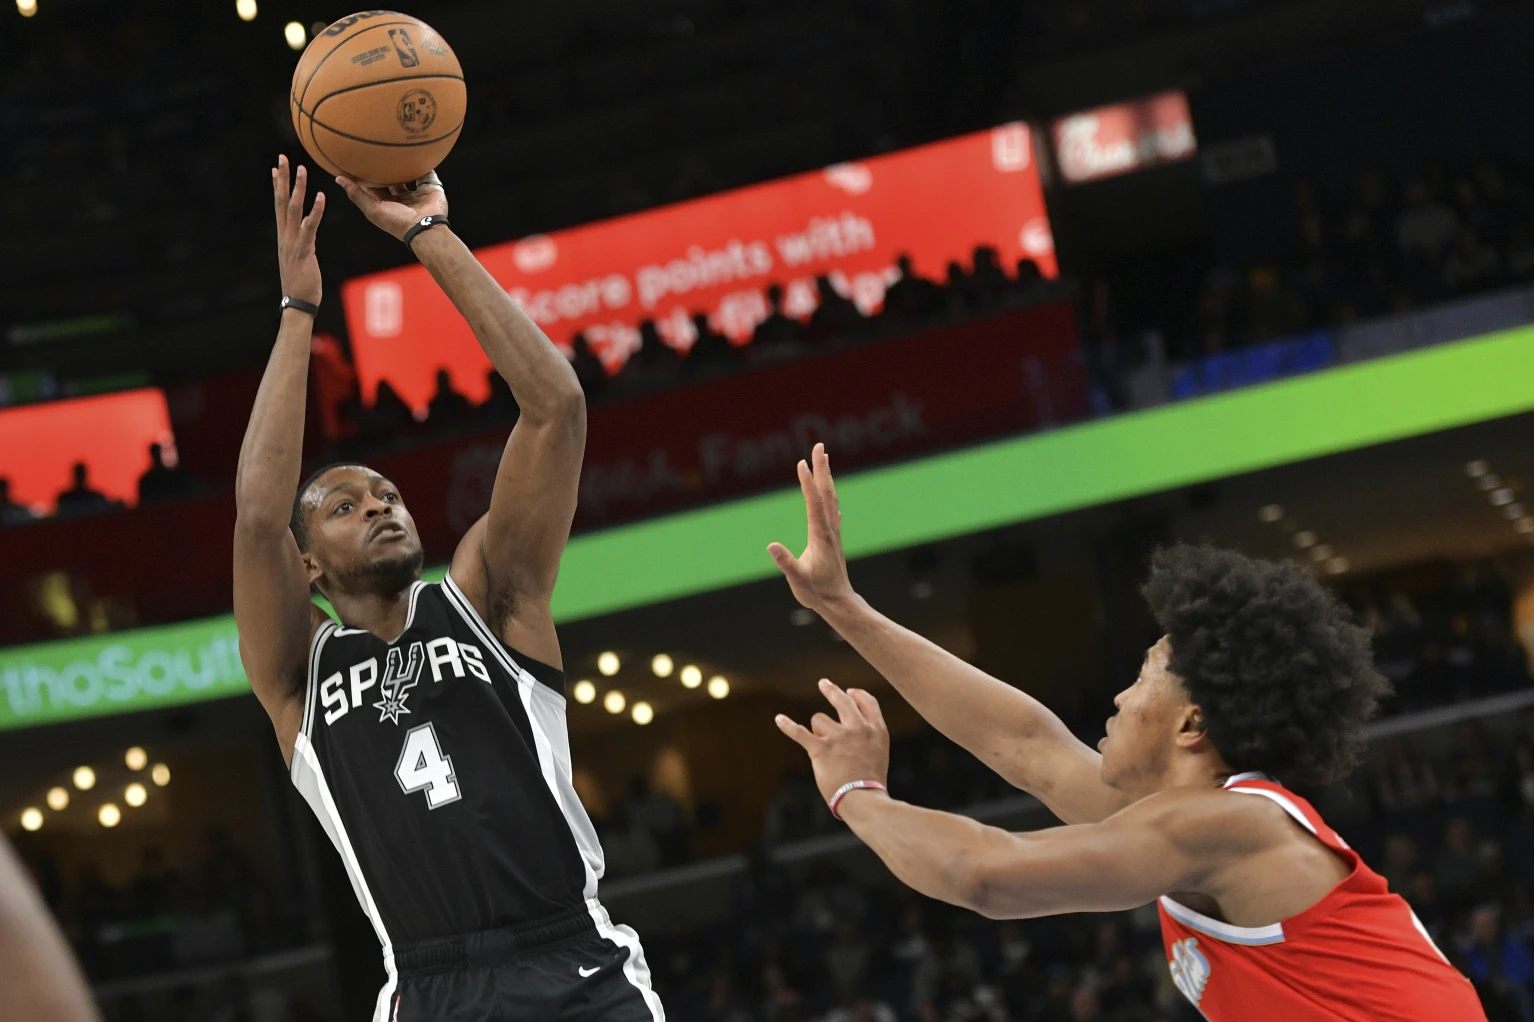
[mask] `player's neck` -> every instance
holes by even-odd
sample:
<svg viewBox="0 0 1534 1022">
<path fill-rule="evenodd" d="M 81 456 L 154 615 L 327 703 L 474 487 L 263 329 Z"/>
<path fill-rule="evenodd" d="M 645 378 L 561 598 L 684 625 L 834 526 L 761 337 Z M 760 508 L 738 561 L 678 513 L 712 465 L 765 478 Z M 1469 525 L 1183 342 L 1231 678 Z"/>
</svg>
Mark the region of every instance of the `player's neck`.
<svg viewBox="0 0 1534 1022">
<path fill-rule="evenodd" d="M 413 583 L 399 590 L 336 593 L 330 601 L 345 627 L 366 630 L 386 642 L 392 642 L 402 634 L 408 621 Z"/>
<path fill-rule="evenodd" d="M 1220 788 L 1233 772 L 1213 750 L 1206 752 L 1184 752 L 1173 756 L 1164 771 L 1147 785 L 1147 790 L 1133 794 L 1139 799 L 1166 789 L 1186 787 Z"/>
</svg>

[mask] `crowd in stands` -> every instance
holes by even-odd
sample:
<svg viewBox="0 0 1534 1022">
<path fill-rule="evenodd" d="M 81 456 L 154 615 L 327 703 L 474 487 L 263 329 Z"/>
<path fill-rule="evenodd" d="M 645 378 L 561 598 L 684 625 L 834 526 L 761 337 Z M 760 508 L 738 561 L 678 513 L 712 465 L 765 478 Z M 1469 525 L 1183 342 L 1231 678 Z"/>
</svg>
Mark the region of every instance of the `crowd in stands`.
<svg viewBox="0 0 1534 1022">
<path fill-rule="evenodd" d="M 1378 168 L 1362 167 L 1349 183 L 1303 180 L 1295 191 L 1295 232 L 1285 259 L 1241 269 L 1219 268 L 1210 273 L 1187 322 L 1167 330 L 1171 355 L 1186 358 L 1405 311 L 1514 284 L 1534 282 L 1534 175 L 1529 168 L 1478 149 L 1456 167 L 1432 166 L 1395 181 Z"/>
<path fill-rule="evenodd" d="M 198 485 L 179 464 L 168 458 L 160 443 L 152 443 L 148 448 L 150 466 L 138 480 L 136 506 L 143 507 L 177 500 L 195 493 Z M 71 467 L 71 486 L 58 494 L 53 515 L 60 518 L 79 517 L 126 509 L 128 505 L 94 488 L 90 483 L 89 466 L 79 461 Z M 12 500 L 10 479 L 0 474 L 0 527 L 22 525 L 47 517 L 32 507 Z"/>
</svg>

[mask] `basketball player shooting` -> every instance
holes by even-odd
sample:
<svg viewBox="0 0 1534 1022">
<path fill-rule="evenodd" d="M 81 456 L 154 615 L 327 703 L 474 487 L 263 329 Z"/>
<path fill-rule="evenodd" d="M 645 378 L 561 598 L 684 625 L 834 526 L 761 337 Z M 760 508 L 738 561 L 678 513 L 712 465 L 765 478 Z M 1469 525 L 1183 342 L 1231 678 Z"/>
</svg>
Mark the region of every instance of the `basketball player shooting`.
<svg viewBox="0 0 1534 1022">
<path fill-rule="evenodd" d="M 279 158 L 272 180 L 284 301 L 279 332 L 253 408 L 238 464 L 233 603 L 246 672 L 273 725 L 292 778 L 336 847 L 381 943 L 387 981 L 376 1002 L 374 1021 L 659 1022 L 664 1016 L 635 933 L 613 925 L 596 896 L 604 862 L 595 832 L 572 786 L 561 655 L 549 604 L 573 516 L 586 427 L 583 395 L 569 363 L 449 229 L 447 199 L 436 176 L 394 193 L 337 181 L 372 223 L 408 245 L 469 324 L 522 410 L 501 460 L 488 513 L 465 534 L 440 585 L 420 581 L 423 552 L 412 517 L 395 485 L 363 464 L 331 465 L 299 484 L 312 315 L 323 297 L 314 241 L 326 204 L 320 193 L 305 216 L 306 169 Z M 310 602 L 311 589 L 330 600 L 338 622 Z"/>
<path fill-rule="evenodd" d="M 836 715 L 815 714 L 808 728 L 779 715 L 777 726 L 809 753 L 819 788 L 832 808 L 901 880 L 923 894 L 997 919 L 1126 910 L 1157 900 L 1170 971 L 1179 990 L 1210 1020 L 1465 1022 L 1486 1017 L 1469 982 L 1446 961 L 1409 908 L 1288 785 L 1321 786 L 1346 776 L 1361 746 L 1360 728 L 1388 687 L 1373 668 L 1368 637 L 1314 578 L 1295 567 L 1184 545 L 1157 552 L 1144 593 L 1164 635 L 1148 652 L 1137 680 L 1114 699 L 1117 710 L 1097 751 L 1085 746 L 1043 705 L 878 614 L 850 586 L 841 544 L 839 504 L 826 453 L 820 446 L 798 470 L 809 519 L 808 548 L 797 558 L 779 543 L 768 549 L 801 604 L 819 613 L 936 728 L 1016 786 L 1036 796 L 1068 826 L 1019 835 L 904 803 L 885 792 L 890 738 L 874 696 L 819 682 Z"/>
</svg>

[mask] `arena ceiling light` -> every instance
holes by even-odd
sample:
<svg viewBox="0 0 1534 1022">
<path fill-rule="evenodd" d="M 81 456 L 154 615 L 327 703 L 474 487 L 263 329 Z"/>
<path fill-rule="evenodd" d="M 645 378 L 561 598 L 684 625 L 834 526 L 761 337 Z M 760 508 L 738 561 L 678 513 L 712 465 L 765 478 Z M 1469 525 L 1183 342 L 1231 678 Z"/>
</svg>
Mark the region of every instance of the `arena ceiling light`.
<svg viewBox="0 0 1534 1022">
<path fill-rule="evenodd" d="M 69 805 L 70 797 L 68 790 L 61 786 L 56 786 L 49 789 L 46 796 L 48 806 L 55 811 L 62 811 Z"/>
<path fill-rule="evenodd" d="M 1500 511 L 1502 515 L 1527 542 L 1534 545 L 1534 517 L 1530 516 L 1528 506 L 1517 499 L 1515 488 L 1494 472 L 1486 459 L 1477 459 L 1467 463 L 1465 470 L 1477 489 L 1485 494 L 1490 505 Z"/>
<path fill-rule="evenodd" d="M 171 778 L 171 772 L 169 767 L 163 763 L 158 763 L 153 766 L 151 770 L 151 779 L 156 786 L 163 787 L 167 786 L 170 782 Z"/>
<path fill-rule="evenodd" d="M 691 689 L 696 689 L 702 684 L 703 676 L 700 668 L 695 665 L 688 665 L 683 667 L 680 673 L 680 680 L 684 687 Z"/>
<path fill-rule="evenodd" d="M 44 815 L 40 810 L 34 807 L 28 807 L 21 812 L 20 822 L 23 829 L 29 832 L 35 832 L 43 827 Z"/>
<path fill-rule="evenodd" d="M 143 770 L 147 764 L 148 759 L 146 751 L 141 747 L 135 746 L 126 750 L 124 760 L 130 770 L 137 771 Z"/>
<path fill-rule="evenodd" d="M 654 712 L 652 706 L 647 702 L 642 701 L 635 704 L 632 709 L 632 718 L 635 723 L 642 726 L 647 725 L 653 721 L 654 717 Z"/>
<path fill-rule="evenodd" d="M 1260 508 L 1258 512 L 1258 517 L 1260 521 L 1266 524 L 1271 524 L 1280 521 L 1284 516 L 1284 510 L 1282 506 L 1277 504 L 1269 504 Z"/>
<path fill-rule="evenodd" d="M 1485 475 L 1489 470 L 1489 466 L 1487 461 L 1480 459 L 1476 459 L 1467 463 L 1465 467 L 1465 472 L 1470 478 L 1475 479 Z"/>
<path fill-rule="evenodd" d="M 669 655 L 662 653 L 653 657 L 651 664 L 651 668 L 653 672 L 657 677 L 664 678 L 668 677 L 673 673 L 674 667 L 674 661 Z"/>
<path fill-rule="evenodd" d="M 109 829 L 117 826 L 121 821 L 121 811 L 118 806 L 113 803 L 105 803 L 98 810 L 98 820 L 102 826 Z"/>
<path fill-rule="evenodd" d="M 131 807 L 141 807 L 147 802 L 147 789 L 140 783 L 134 782 L 127 786 L 124 793 L 124 800 Z"/>
<path fill-rule="evenodd" d="M 238 16 L 242 21 L 248 22 L 252 21 L 257 17 L 258 9 L 256 0 L 236 0 L 235 9 Z"/>
<path fill-rule="evenodd" d="M 731 689 L 728 680 L 722 676 L 715 676 L 709 680 L 707 691 L 709 695 L 716 700 L 721 700 L 727 697 L 730 693 Z"/>
<path fill-rule="evenodd" d="M 290 48 L 296 51 L 303 50 L 307 43 L 307 33 L 304 27 L 298 21 L 289 21 L 284 28 L 284 38 Z"/>
<path fill-rule="evenodd" d="M 603 702 L 604 707 L 609 713 L 614 715 L 622 713 L 626 705 L 626 698 L 622 692 L 617 690 L 611 690 L 605 696 Z"/>
<path fill-rule="evenodd" d="M 73 772 L 72 780 L 76 788 L 82 791 L 92 790 L 96 783 L 96 773 L 90 766 L 82 765 Z"/>
<path fill-rule="evenodd" d="M 36 0 L 17 0 L 17 9 L 22 16 L 30 18 L 36 14 L 37 10 L 37 5 Z"/>
<path fill-rule="evenodd" d="M 613 677 L 619 672 L 621 665 L 619 658 L 616 653 L 608 651 L 598 655 L 598 670 L 604 677 Z"/>
<path fill-rule="evenodd" d="M 596 687 L 590 680 L 580 680 L 573 686 L 572 694 L 576 701 L 583 705 L 588 705 L 595 701 L 597 691 Z"/>
</svg>

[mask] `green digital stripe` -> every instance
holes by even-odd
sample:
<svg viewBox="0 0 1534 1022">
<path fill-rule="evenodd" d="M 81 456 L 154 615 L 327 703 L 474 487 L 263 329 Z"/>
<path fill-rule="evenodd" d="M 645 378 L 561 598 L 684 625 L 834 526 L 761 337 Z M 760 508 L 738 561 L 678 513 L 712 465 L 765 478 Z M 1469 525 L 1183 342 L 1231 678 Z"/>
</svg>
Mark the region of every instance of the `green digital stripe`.
<svg viewBox="0 0 1534 1022">
<path fill-rule="evenodd" d="M 1523 328 L 1225 394 L 985 445 L 850 476 L 840 482 L 847 553 L 857 557 L 1496 418 L 1534 409 L 1534 328 Z M 764 549 L 774 539 L 796 548 L 804 539 L 803 507 L 797 489 L 786 490 L 576 537 L 565 553 L 554 604 L 555 620 L 567 622 L 769 577 L 776 573 Z M 245 691 L 231 616 L 185 624 L 0 650 L 0 729 L 190 702 Z"/>
</svg>

